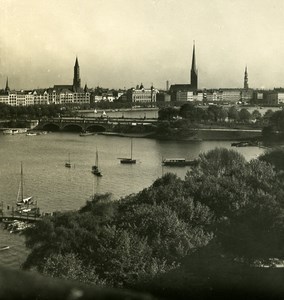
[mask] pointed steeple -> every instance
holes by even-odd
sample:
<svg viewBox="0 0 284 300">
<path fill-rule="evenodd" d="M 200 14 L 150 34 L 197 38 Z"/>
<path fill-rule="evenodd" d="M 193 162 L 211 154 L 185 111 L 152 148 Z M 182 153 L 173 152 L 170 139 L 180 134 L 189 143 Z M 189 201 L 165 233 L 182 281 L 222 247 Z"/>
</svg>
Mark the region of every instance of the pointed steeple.
<svg viewBox="0 0 284 300">
<path fill-rule="evenodd" d="M 7 92 L 11 91 L 10 90 L 8 82 L 8 76 L 6 80 L 6 84 L 5 91 Z"/>
<path fill-rule="evenodd" d="M 191 86 L 193 89 L 197 89 L 198 87 L 198 72 L 196 66 L 195 48 L 195 42 L 194 40 L 193 49 L 192 59 L 191 74 Z"/>
<path fill-rule="evenodd" d="M 76 57 L 75 66 L 79 66 L 78 59 L 77 55 Z"/>
<path fill-rule="evenodd" d="M 249 89 L 248 83 L 248 79 L 247 66 L 245 67 L 244 80 L 244 89 L 247 89 L 245 90 Z"/>
<path fill-rule="evenodd" d="M 81 88 L 80 70 L 80 69 L 78 61 L 78 57 L 76 55 L 76 59 L 74 67 L 74 71 L 73 84 L 73 88 L 75 92 L 76 90 Z"/>
<path fill-rule="evenodd" d="M 88 91 L 87 83 L 86 83 L 84 88 L 84 92 L 87 93 Z"/>
<path fill-rule="evenodd" d="M 192 61 L 192 65 L 191 69 L 195 71 L 196 72 L 197 71 L 196 66 L 195 51 L 195 42 L 194 40 L 193 48 Z"/>
</svg>

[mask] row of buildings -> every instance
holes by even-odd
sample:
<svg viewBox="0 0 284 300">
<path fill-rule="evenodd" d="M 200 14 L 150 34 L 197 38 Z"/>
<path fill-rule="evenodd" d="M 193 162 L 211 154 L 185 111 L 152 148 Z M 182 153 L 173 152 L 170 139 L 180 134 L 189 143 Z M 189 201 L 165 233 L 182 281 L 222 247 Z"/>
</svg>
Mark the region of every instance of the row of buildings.
<svg viewBox="0 0 284 300">
<path fill-rule="evenodd" d="M 237 104 L 239 103 L 261 105 L 284 105 L 284 89 L 280 88 L 272 90 L 255 90 L 249 88 L 247 67 L 245 68 L 243 88 L 198 89 L 198 72 L 196 64 L 195 45 L 193 45 L 192 62 L 190 73 L 190 84 L 172 84 L 169 89 L 167 80 L 167 91 L 160 91 L 152 86 L 145 89 L 142 83 L 134 88 L 115 91 L 92 89 L 88 89 L 86 84 L 84 88 L 81 87 L 80 70 L 77 56 L 75 62 L 74 69 L 73 84 L 69 85 L 56 85 L 52 88 L 26 91 L 18 91 L 10 90 L 7 78 L 5 89 L 0 90 L 0 103 L 3 103 L 14 106 L 26 106 L 40 104 L 89 104 L 93 102 L 108 101 L 112 102 L 118 100 L 124 102 L 131 102 L 135 104 L 144 104 L 152 106 L 157 102 L 196 102 L 208 104 Z"/>
<path fill-rule="evenodd" d="M 40 104 L 68 104 L 72 103 L 79 104 L 90 103 L 90 93 L 86 85 L 83 89 L 81 86 L 80 69 L 77 57 L 74 66 L 74 71 L 73 84 L 69 85 L 56 85 L 52 88 L 23 91 L 24 90 L 19 91 L 11 90 L 7 78 L 5 90 L 0 90 L 0 103 L 2 103 L 14 106 L 26 106 Z"/>
</svg>

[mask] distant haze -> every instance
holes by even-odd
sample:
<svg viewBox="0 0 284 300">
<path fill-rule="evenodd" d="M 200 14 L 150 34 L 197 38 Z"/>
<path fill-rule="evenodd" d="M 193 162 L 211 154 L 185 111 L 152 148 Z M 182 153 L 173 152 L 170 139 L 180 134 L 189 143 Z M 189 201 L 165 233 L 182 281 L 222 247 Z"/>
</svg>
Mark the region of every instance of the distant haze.
<svg viewBox="0 0 284 300">
<path fill-rule="evenodd" d="M 248 66 L 249 86 L 257 88 L 270 88 L 284 86 L 284 41 L 283 37 L 284 27 L 284 0 L 105 0 L 0 0 L 1 13 L 0 22 L 0 89 L 4 87 L 7 75 L 11 89 L 30 89 L 40 87 L 49 87 L 55 84 L 72 84 L 74 62 L 77 54 L 79 61 L 82 84 L 88 83 L 88 87 L 102 86 L 112 88 L 129 88 L 142 82 L 146 88 L 153 83 L 155 87 L 166 88 L 166 79 L 171 83 L 188 83 L 191 64 L 193 40 L 196 44 L 196 56 L 199 79 L 199 87 L 243 87 L 244 66 Z"/>
</svg>

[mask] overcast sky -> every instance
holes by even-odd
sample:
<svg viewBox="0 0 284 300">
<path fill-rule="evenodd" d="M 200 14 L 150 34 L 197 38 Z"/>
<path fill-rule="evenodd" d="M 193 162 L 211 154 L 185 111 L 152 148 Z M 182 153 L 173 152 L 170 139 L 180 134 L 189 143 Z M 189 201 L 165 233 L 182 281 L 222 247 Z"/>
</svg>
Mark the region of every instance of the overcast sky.
<svg viewBox="0 0 284 300">
<path fill-rule="evenodd" d="M 189 72 L 191 65 L 193 39 L 196 44 L 196 56 L 199 75 L 199 87 L 243 87 L 244 68 L 247 64 L 250 88 L 270 88 L 284 86 L 284 0 L 278 0 L 63 0 L 0 0 L 0 88 L 4 87 L 8 75 L 10 88 L 21 89 L 28 89 L 40 87 L 49 87 L 55 84 L 72 84 L 75 56 L 78 55 L 82 84 L 88 83 L 88 87 L 102 86 L 112 88 L 128 88 L 142 83 L 148 88 L 153 81 L 154 87 L 165 88 L 167 79 L 171 83 L 189 83 Z"/>
</svg>

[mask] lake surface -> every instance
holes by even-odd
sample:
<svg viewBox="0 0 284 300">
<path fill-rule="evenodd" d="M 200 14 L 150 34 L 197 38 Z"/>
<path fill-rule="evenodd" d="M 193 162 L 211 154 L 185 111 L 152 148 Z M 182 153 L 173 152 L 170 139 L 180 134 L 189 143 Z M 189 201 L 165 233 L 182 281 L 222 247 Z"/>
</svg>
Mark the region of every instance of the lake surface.
<svg viewBox="0 0 284 300">
<path fill-rule="evenodd" d="M 112 193 L 114 199 L 137 192 L 150 185 L 165 172 L 174 172 L 183 179 L 189 167 L 178 168 L 174 167 L 161 167 L 162 158 L 185 158 L 190 159 L 197 158 L 200 153 L 219 147 L 231 148 L 231 141 L 178 142 L 174 141 L 161 141 L 143 138 L 133 138 L 133 156 L 138 162 L 134 165 L 126 165 L 120 164 L 119 157 L 130 157 L 131 139 L 122 137 L 98 135 L 82 137 L 75 133 L 50 133 L 46 135 L 28 136 L 21 134 L 12 136 L 0 134 L 0 200 L 5 208 L 15 206 L 20 182 L 20 165 L 22 160 L 24 173 L 24 196 L 33 196 L 42 212 L 64 211 L 78 209 L 95 193 Z M 11 249 L 0 252 L 0 263 L 12 267 L 18 267 L 25 258 L 28 252 L 24 249 L 23 237 L 0 229 L 0 246 L 9 245 Z M 265 150 L 257 147 L 245 147 L 243 148 L 232 148 L 242 153 L 249 160 L 256 157 Z M 91 167 L 95 162 L 96 148 L 98 150 L 99 164 L 104 177 L 96 177 L 91 172 Z M 65 167 L 69 152 L 72 166 L 70 169 Z"/>
</svg>

